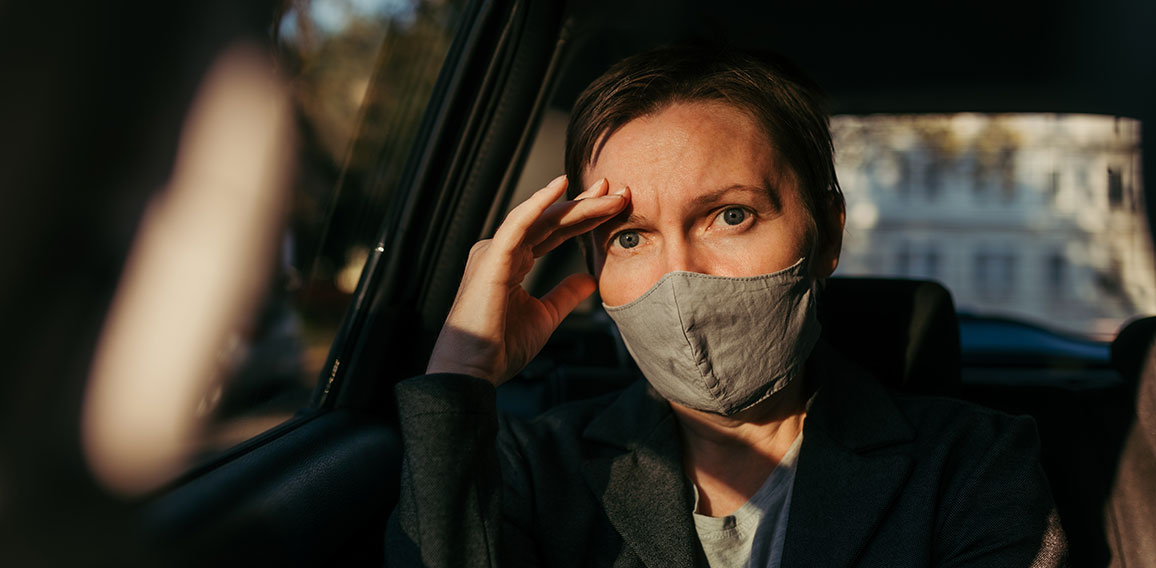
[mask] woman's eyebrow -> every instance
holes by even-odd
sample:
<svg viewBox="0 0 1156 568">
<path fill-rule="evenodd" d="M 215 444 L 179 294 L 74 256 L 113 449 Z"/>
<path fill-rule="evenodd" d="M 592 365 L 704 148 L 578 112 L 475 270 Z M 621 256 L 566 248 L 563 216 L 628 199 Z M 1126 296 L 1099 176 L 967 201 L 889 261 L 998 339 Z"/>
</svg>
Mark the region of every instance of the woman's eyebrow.
<svg viewBox="0 0 1156 568">
<path fill-rule="evenodd" d="M 728 196 L 736 192 L 746 194 L 759 205 L 765 205 L 777 211 L 781 206 L 778 194 L 774 191 L 766 187 L 737 184 L 710 191 L 691 200 L 690 209 L 701 209 L 726 201 Z M 648 218 L 631 210 L 628 214 L 624 212 L 600 225 L 598 229 L 605 231 L 624 226 L 633 226 L 644 225 L 648 223 Z"/>
<path fill-rule="evenodd" d="M 621 226 L 628 225 L 632 226 L 645 224 L 647 219 L 646 217 L 634 212 L 627 213 L 623 212 L 601 224 L 597 229 L 603 230 L 616 228 Z"/>
<path fill-rule="evenodd" d="M 737 193 L 746 194 L 757 201 L 763 202 L 777 210 L 780 206 L 778 196 L 775 191 L 768 187 L 737 184 L 729 186 L 707 192 L 693 199 L 691 205 L 697 208 L 710 206 L 725 201 L 730 194 Z"/>
<path fill-rule="evenodd" d="M 640 227 L 648 224 L 648 219 L 644 216 L 632 211 L 627 210 L 612 218 L 592 229 L 591 234 L 596 236 L 599 241 L 603 240 L 623 227 Z"/>
</svg>

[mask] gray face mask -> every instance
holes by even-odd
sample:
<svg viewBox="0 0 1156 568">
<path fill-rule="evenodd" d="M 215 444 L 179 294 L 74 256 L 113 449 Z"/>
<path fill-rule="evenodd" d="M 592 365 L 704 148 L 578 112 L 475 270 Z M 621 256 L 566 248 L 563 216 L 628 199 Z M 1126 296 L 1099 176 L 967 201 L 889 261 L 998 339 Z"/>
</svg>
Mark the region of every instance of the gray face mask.
<svg viewBox="0 0 1156 568">
<path fill-rule="evenodd" d="M 806 258 L 776 273 L 750 277 L 724 277 L 686 272 L 669 272 L 641 297 L 622 306 L 603 306 L 616 323 L 627 348 L 654 389 L 668 400 L 693 409 L 729 416 L 753 406 L 788 385 L 801 371 L 821 332 L 816 311 L 816 285 L 809 276 Z"/>
</svg>

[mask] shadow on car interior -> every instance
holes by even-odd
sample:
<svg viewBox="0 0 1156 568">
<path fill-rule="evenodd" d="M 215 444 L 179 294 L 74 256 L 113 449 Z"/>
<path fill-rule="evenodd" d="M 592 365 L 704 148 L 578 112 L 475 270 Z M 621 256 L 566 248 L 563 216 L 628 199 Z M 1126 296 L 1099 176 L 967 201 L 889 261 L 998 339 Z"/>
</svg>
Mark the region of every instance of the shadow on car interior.
<svg viewBox="0 0 1156 568">
<path fill-rule="evenodd" d="M 926 3 L 660 2 L 501 0 L 314 2 L 201 3 L 187 8 L 0 8 L 0 40 L 19 44 L 3 51 L 18 100 L 4 108 L 0 164 L 5 204 L 1 209 L 4 320 L 11 331 L 0 460 L 0 543 L 17 565 L 113 564 L 122 565 L 381 565 L 386 518 L 397 501 L 402 459 L 393 386 L 421 372 L 454 297 L 471 244 L 492 234 L 509 206 L 559 172 L 562 124 L 578 92 L 615 60 L 661 43 L 704 37 L 791 58 L 829 92 L 834 113 L 1091 113 L 1146 122 L 1156 115 L 1155 3 L 1135 1 Z M 327 94 L 353 109 L 333 157 L 301 157 L 302 178 L 332 193 L 299 192 L 294 206 L 320 259 L 306 258 L 327 281 L 310 298 L 333 307 L 306 358 L 287 297 L 274 296 L 256 320 L 285 326 L 269 358 L 239 366 L 256 381 L 220 398 L 229 416 L 244 416 L 246 398 L 257 397 L 279 412 L 267 425 L 239 436 L 152 490 L 125 497 L 100 484 L 85 460 L 80 420 L 89 367 L 137 228 L 173 168 L 182 121 L 210 64 L 234 39 L 261 40 L 291 12 L 304 19 L 311 3 L 330 18 L 344 6 L 371 4 L 390 16 L 390 32 L 368 38 L 368 71 Z M 937 278 L 841 277 L 837 271 L 822 296 L 823 339 L 898 391 L 960 398 L 1037 420 L 1043 461 L 1076 566 L 1153 566 L 1156 558 L 1156 320 L 1133 305 L 1120 332 L 1087 337 L 1053 330 L 1047 320 L 1027 321 L 973 310 Z M 640 378 L 607 315 L 591 301 L 564 322 L 536 360 L 498 393 L 501 410 L 528 417 L 565 402 L 604 395 Z M 429 101 L 373 99 L 394 85 L 388 54 L 377 51 L 430 13 L 445 33 L 418 28 L 402 63 L 437 52 L 438 70 L 410 74 Z M 569 244 L 541 260 L 526 288 L 538 294 L 582 266 L 577 245 Z M 1145 172 L 1156 171 L 1155 151 L 1138 154 L 1130 213 L 1152 219 L 1156 202 Z M 328 133 L 299 113 L 306 149 L 324 146 Z M 374 120 L 406 134 L 389 144 L 369 140 Z M 365 233 L 355 247 L 339 248 L 327 230 Z M 270 364 L 288 350 L 294 357 L 283 369 Z M 384 112 L 399 109 L 407 120 L 383 121 Z M 556 162 L 535 158 L 539 144 Z M 365 169 L 347 171 L 356 157 Z"/>
</svg>

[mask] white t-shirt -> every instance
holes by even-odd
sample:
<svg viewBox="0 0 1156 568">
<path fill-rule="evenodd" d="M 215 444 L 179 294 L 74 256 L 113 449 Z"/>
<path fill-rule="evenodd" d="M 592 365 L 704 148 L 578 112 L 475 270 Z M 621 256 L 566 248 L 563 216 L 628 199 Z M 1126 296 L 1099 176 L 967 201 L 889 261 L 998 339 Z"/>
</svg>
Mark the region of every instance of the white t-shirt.
<svg viewBox="0 0 1156 568">
<path fill-rule="evenodd" d="M 698 505 L 698 489 L 694 487 L 694 520 L 697 533 L 711 568 L 777 568 L 780 563 L 797 460 L 803 437 L 801 431 L 780 462 L 757 492 L 733 514 L 725 517 L 711 517 L 697 513 Z"/>
</svg>

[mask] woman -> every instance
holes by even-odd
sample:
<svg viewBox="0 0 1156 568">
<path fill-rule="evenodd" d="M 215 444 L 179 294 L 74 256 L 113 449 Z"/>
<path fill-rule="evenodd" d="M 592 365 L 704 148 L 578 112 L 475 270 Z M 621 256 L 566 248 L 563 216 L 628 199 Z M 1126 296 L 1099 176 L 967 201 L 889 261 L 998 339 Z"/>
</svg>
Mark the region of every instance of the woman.
<svg viewBox="0 0 1156 568">
<path fill-rule="evenodd" d="M 512 564 L 649 566 L 1052 565 L 1062 562 L 1063 542 L 1042 472 L 1032 423 L 953 401 L 898 397 L 888 392 L 821 343 L 815 311 L 821 282 L 838 265 L 844 206 L 835 176 L 829 130 L 814 87 L 782 66 L 729 50 L 680 47 L 655 50 L 624 60 L 587 88 L 574 107 L 567 139 L 567 172 L 512 211 L 492 238 L 474 246 L 457 298 L 431 357 L 427 375 L 398 385 L 406 457 L 401 502 L 391 521 L 387 548 L 394 563 L 455 566 Z M 614 397 L 563 406 L 530 423 L 497 423 L 493 390 L 531 360 L 566 314 L 597 289 L 646 379 Z M 527 295 L 520 284 L 536 257 L 580 235 L 592 274 L 571 275 L 540 300 Z"/>
</svg>

